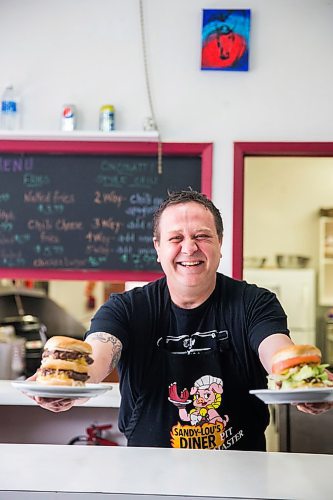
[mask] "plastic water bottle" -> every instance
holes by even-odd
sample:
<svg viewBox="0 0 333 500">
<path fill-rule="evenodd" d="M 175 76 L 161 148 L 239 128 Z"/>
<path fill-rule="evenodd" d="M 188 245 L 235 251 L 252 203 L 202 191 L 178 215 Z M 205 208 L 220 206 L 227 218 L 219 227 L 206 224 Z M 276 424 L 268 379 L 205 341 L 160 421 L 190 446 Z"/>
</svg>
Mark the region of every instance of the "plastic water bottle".
<svg viewBox="0 0 333 500">
<path fill-rule="evenodd" d="M 1 100 L 1 128 L 5 130 L 17 130 L 20 126 L 20 115 L 19 111 L 18 98 L 14 90 L 13 85 L 8 85 L 5 89 L 2 95 Z"/>
</svg>

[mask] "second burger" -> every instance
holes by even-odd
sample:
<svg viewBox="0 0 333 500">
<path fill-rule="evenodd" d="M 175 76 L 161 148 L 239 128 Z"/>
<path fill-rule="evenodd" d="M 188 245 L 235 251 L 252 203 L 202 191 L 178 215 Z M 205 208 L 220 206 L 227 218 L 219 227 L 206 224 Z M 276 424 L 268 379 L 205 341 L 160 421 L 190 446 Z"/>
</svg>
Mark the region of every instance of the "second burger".
<svg viewBox="0 0 333 500">
<path fill-rule="evenodd" d="M 291 345 L 276 352 L 272 359 L 272 373 L 268 377 L 268 388 L 274 390 L 306 389 L 307 388 L 333 388 L 333 382 L 327 368 L 330 365 L 321 363 L 321 352 L 316 346 L 310 345 Z"/>
</svg>

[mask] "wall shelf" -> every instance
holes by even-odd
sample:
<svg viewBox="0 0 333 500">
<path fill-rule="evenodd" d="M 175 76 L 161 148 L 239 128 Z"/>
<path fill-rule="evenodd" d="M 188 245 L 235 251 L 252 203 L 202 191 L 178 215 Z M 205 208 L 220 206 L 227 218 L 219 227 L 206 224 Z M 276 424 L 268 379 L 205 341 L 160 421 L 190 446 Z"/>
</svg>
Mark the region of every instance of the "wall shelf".
<svg viewBox="0 0 333 500">
<path fill-rule="evenodd" d="M 98 131 L 85 131 L 77 130 L 72 132 L 58 131 L 40 131 L 26 130 L 10 131 L 0 130 L 0 140 L 51 140 L 57 140 L 61 141 L 72 140 L 111 142 L 158 142 L 158 131 L 116 131 L 105 133 Z"/>
<path fill-rule="evenodd" d="M 333 250 L 333 217 L 321 216 L 319 223 L 319 305 L 324 306 L 333 306 L 333 259 L 330 254 Z"/>
</svg>

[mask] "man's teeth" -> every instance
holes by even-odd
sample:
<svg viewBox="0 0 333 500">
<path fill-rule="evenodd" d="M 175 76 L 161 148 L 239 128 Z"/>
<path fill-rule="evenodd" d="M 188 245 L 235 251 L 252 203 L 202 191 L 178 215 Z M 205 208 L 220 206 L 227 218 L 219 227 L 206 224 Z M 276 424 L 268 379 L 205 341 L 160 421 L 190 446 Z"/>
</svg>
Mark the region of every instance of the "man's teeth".
<svg viewBox="0 0 333 500">
<path fill-rule="evenodd" d="M 200 261 L 192 261 L 190 262 L 180 262 L 181 265 L 187 267 L 195 266 L 200 264 Z"/>
</svg>

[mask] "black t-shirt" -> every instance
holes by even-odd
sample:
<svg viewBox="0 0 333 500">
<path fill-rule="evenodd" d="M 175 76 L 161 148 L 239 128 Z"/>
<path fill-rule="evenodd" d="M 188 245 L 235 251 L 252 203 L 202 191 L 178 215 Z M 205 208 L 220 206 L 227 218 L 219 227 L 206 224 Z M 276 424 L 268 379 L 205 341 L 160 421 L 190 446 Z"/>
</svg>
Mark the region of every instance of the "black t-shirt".
<svg viewBox="0 0 333 500">
<path fill-rule="evenodd" d="M 119 366 L 121 405 L 119 417 L 119 428 L 127 436 L 130 446 L 170 446 L 196 448 L 264 449 L 263 434 L 268 422 L 268 408 L 253 396 L 247 395 L 250 388 L 266 388 L 266 374 L 259 360 L 258 347 L 267 336 L 276 333 L 288 333 L 285 314 L 275 295 L 267 290 L 232 279 L 217 273 L 216 287 L 211 296 L 196 309 L 181 309 L 171 302 L 165 278 L 121 294 L 113 294 L 94 316 L 89 333 L 100 331 L 112 334 L 122 342 L 123 350 Z M 216 397 L 209 404 L 202 399 Z M 203 431 L 213 434 L 211 438 L 205 437 Z"/>
</svg>

